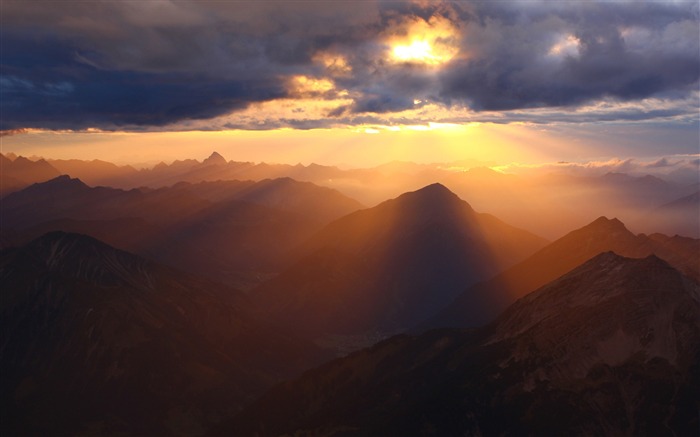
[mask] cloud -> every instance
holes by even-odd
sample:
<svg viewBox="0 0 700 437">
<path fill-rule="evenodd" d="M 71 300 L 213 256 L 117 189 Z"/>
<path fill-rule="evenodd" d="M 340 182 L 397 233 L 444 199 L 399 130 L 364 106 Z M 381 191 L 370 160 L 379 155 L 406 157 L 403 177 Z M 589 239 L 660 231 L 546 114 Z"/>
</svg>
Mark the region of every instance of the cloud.
<svg viewBox="0 0 700 437">
<path fill-rule="evenodd" d="M 700 171 L 700 159 L 695 155 L 672 155 L 658 158 L 654 160 L 626 159 L 615 158 L 603 161 L 573 162 L 564 162 L 537 164 L 524 164 L 514 163 L 498 167 L 499 171 L 516 174 L 540 174 L 544 172 L 573 175 L 579 177 L 598 177 L 610 173 L 623 173 L 638 177 L 650 175 L 681 184 L 698 184 Z"/>
<path fill-rule="evenodd" d="M 2 93 L 0 129 L 42 128 L 53 129 L 157 130 L 196 126 L 202 129 L 300 127 L 351 126 L 369 118 L 380 123 L 472 122 L 592 123 L 652 120 L 682 124 L 697 119 L 700 54 L 698 7 L 693 3 L 569 2 L 446 2 L 340 1 L 318 2 L 207 2 L 156 0 L 145 2 L 67 2 L 5 1 L 0 19 L 3 57 L 0 82 Z M 392 46 L 431 43 L 430 63 L 409 56 L 405 62 L 392 58 Z M 265 103 L 291 100 L 308 105 L 303 111 L 280 115 Z M 299 90 L 298 77 L 332 87 L 310 91 Z"/>
<path fill-rule="evenodd" d="M 0 137 L 16 135 L 26 133 L 30 130 L 26 129 L 15 129 L 13 130 L 0 130 Z"/>
<path fill-rule="evenodd" d="M 466 26 L 464 47 L 468 46 L 471 54 L 449 66 L 442 75 L 440 99 L 448 104 L 466 102 L 472 109 L 498 111 L 529 108 L 575 106 L 595 100 L 611 98 L 635 100 L 671 91 L 689 91 L 695 88 L 700 74 L 700 60 L 698 54 L 698 24 L 690 5 L 647 4 L 630 6 L 624 3 L 575 3 L 546 14 L 537 7 L 521 9 L 516 21 L 509 13 L 501 14 L 492 5 L 488 7 L 488 19 Z M 677 40 L 670 51 L 664 41 Z"/>
</svg>

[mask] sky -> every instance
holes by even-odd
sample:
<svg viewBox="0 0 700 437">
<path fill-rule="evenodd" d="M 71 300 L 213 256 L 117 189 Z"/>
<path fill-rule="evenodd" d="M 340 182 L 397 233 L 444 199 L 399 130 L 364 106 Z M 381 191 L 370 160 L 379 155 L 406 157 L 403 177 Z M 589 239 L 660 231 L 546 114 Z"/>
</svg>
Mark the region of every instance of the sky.
<svg viewBox="0 0 700 437">
<path fill-rule="evenodd" d="M 2 0 L 0 13 L 0 123 L 2 152 L 61 158 L 105 159 L 120 162 L 155 162 L 187 157 L 202 159 L 216 149 L 229 159 L 273 162 L 371 165 L 393 160 L 428 162 L 474 159 L 503 164 L 595 160 L 614 157 L 646 159 L 700 153 L 700 8 L 697 1 L 377 1 L 373 0 L 215 1 L 54 1 Z"/>
</svg>

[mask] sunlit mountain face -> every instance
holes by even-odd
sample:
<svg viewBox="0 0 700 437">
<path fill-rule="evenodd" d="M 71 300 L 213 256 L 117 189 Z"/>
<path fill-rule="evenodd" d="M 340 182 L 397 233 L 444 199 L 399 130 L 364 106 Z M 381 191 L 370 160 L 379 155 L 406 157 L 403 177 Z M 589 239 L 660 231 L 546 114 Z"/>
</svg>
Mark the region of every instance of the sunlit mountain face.
<svg viewBox="0 0 700 437">
<path fill-rule="evenodd" d="M 700 99 L 700 19 L 694 2 L 392 1 L 232 1 L 71 2 L 3 0 L 0 30 L 0 435 L 390 435 L 696 435 L 700 427 Z"/>
</svg>

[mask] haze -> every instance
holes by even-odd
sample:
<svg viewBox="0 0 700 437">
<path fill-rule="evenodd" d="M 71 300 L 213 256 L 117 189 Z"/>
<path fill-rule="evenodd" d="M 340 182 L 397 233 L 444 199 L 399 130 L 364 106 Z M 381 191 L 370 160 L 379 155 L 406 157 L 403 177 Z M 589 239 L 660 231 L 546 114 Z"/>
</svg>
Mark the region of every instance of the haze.
<svg viewBox="0 0 700 437">
<path fill-rule="evenodd" d="M 696 435 L 700 425 L 700 24 L 697 1 L 280 1 L 86 1 L 2 0 L 0 24 L 0 435 L 174 435 L 178 436 L 351 435 Z"/>
</svg>

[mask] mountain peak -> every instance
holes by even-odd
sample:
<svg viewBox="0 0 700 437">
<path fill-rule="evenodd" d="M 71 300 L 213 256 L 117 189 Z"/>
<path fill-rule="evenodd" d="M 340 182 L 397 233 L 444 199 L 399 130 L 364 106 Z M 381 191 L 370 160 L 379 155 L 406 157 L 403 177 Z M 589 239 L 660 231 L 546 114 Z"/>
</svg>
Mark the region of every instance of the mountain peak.
<svg viewBox="0 0 700 437">
<path fill-rule="evenodd" d="M 442 184 L 440 183 L 435 183 L 428 185 L 416 191 L 417 192 L 447 192 L 451 194 L 453 194 L 449 189 Z"/>
<path fill-rule="evenodd" d="M 442 184 L 438 183 L 433 183 L 415 191 L 402 194 L 396 200 L 405 205 L 410 205 L 419 208 L 425 212 L 430 212 L 436 209 L 441 210 L 445 208 L 457 205 L 465 205 L 470 209 L 472 209 L 470 205 Z"/>
<path fill-rule="evenodd" d="M 624 224 L 619 219 L 615 218 L 609 219 L 605 216 L 601 216 L 582 229 L 590 229 L 612 231 L 616 230 L 619 231 L 628 231 Z"/>
<path fill-rule="evenodd" d="M 217 152 L 215 150 L 208 158 L 203 161 L 203 164 L 226 164 L 227 162 L 225 158 Z"/>
<path fill-rule="evenodd" d="M 438 196 L 451 198 L 455 198 L 459 199 L 459 197 L 445 186 L 440 183 L 433 183 L 417 190 L 412 192 L 405 193 L 404 196 L 425 196 L 434 197 Z"/>
<path fill-rule="evenodd" d="M 639 295 L 647 294 L 652 290 L 676 290 L 682 294 L 688 293 L 691 298 L 698 300 L 697 285 L 691 285 L 680 272 L 653 254 L 644 258 L 633 258 L 622 256 L 610 250 L 599 254 L 557 279 L 528 294 L 507 309 L 498 321 L 499 338 L 513 337 L 533 327 L 543 320 L 553 320 L 568 311 L 575 312 L 585 311 L 584 308 L 594 308 L 603 302 L 623 299 L 628 302 L 636 302 Z M 625 305 L 617 304 L 621 309 Z"/>
<path fill-rule="evenodd" d="M 90 188 L 78 178 L 72 178 L 68 175 L 61 175 L 47 181 L 34 184 L 33 185 L 37 187 L 54 188 Z"/>
</svg>

